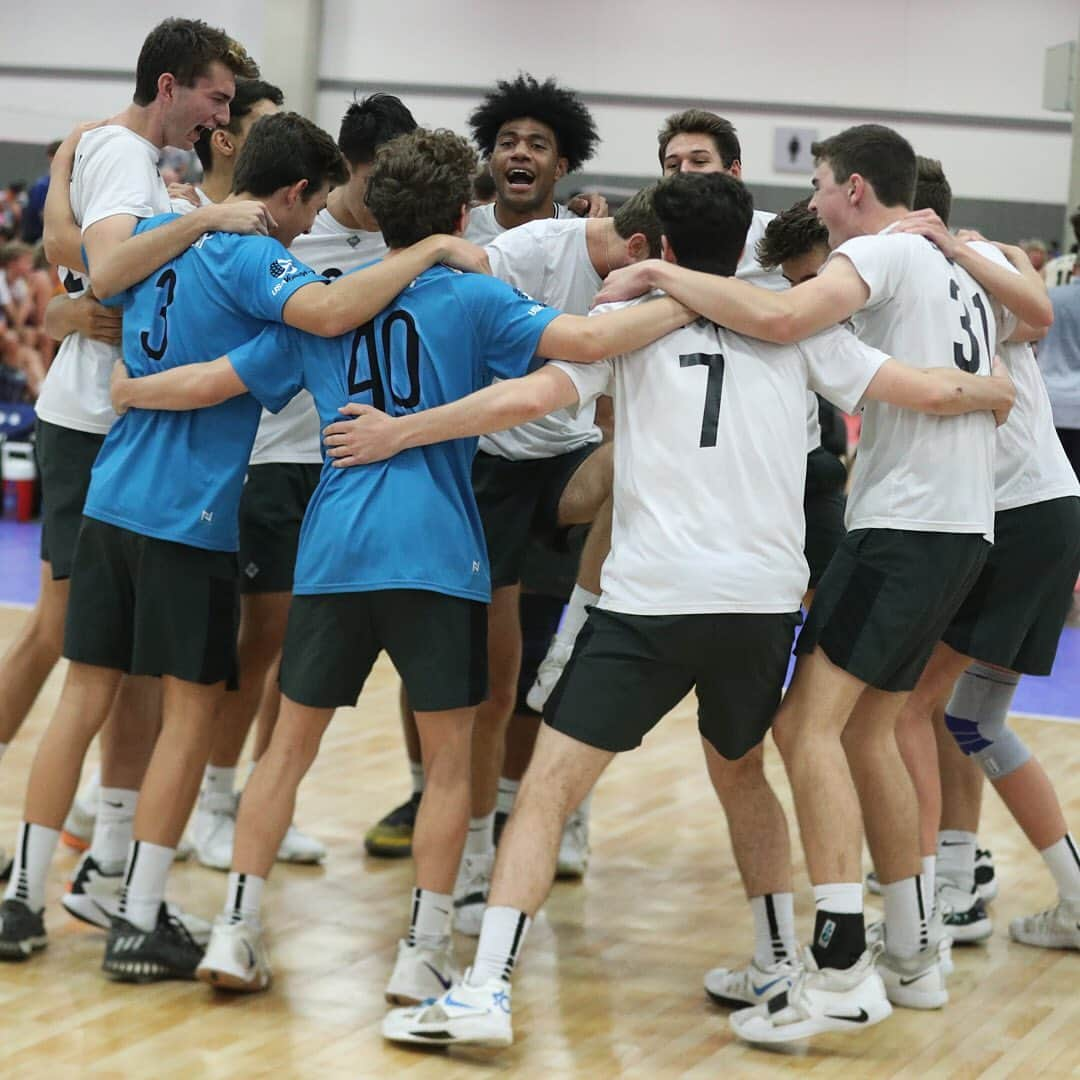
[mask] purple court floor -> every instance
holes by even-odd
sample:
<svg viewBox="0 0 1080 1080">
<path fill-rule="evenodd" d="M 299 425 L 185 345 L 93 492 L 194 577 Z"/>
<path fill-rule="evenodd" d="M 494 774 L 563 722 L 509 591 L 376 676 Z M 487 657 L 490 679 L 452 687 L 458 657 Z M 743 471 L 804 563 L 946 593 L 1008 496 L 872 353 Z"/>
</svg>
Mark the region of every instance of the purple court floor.
<svg viewBox="0 0 1080 1080">
<path fill-rule="evenodd" d="M 1054 674 L 1048 678 L 1029 678 L 1022 680 L 1013 705 L 1012 711 L 1080 722 L 1080 628 L 1068 627 L 1064 632 L 1059 648 Z M 40 525 L 37 521 L 23 524 L 15 522 L 10 514 L 0 518 L 0 606 L 33 606 L 38 594 Z"/>
</svg>

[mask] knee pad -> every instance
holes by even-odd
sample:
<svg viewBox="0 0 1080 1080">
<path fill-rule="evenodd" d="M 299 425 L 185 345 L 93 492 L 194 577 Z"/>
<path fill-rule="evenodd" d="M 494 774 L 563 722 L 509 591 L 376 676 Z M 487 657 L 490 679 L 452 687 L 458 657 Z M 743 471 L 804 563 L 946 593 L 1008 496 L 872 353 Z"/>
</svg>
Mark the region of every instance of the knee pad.
<svg viewBox="0 0 1080 1080">
<path fill-rule="evenodd" d="M 1008 712 L 1020 675 L 974 662 L 960 677 L 946 709 L 946 725 L 964 754 L 975 758 L 989 779 L 996 780 L 1008 775 L 1024 764 L 1031 756 L 1027 746 L 1007 726 Z"/>
</svg>

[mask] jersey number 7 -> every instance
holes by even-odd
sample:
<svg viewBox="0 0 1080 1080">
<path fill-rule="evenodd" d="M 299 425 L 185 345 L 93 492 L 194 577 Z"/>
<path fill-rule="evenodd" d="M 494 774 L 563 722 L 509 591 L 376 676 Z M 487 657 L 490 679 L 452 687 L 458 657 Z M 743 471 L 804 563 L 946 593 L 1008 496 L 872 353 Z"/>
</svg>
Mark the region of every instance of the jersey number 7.
<svg viewBox="0 0 1080 1080">
<path fill-rule="evenodd" d="M 715 447 L 717 443 L 718 420 L 721 402 L 725 367 L 725 359 L 723 354 L 694 353 L 679 355 L 680 368 L 703 366 L 708 368 L 708 374 L 699 446 L 702 448 Z"/>
</svg>

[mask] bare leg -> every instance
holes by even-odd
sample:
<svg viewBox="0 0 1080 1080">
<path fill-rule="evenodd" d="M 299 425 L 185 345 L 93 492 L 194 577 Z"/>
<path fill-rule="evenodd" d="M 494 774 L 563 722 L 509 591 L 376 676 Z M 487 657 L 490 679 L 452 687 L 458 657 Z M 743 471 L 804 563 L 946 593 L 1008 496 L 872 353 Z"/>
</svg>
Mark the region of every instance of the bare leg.
<svg viewBox="0 0 1080 1080">
<path fill-rule="evenodd" d="M 530 762 L 541 723 L 541 717 L 535 713 L 513 712 L 507 734 L 502 774 L 506 779 L 520 781 L 527 769 Z"/>
<path fill-rule="evenodd" d="M 409 703 L 408 696 L 403 683 L 401 684 L 399 695 L 399 709 L 404 740 L 408 759 L 411 764 L 418 764 L 422 762 L 420 738 L 415 715 Z"/>
<path fill-rule="evenodd" d="M 513 812 L 507 824 L 497 854 L 488 906 L 510 907 L 534 916 L 549 892 L 554 878 L 561 837 L 566 818 L 582 801 L 615 754 L 588 746 L 545 725 L 538 738 L 533 759 L 523 780 Z"/>
<path fill-rule="evenodd" d="M 256 716 L 256 733 L 253 749 L 253 760 L 258 761 L 269 746 L 282 705 L 282 696 L 279 686 L 280 654 L 272 664 L 263 683 Z"/>
<path fill-rule="evenodd" d="M 195 802 L 214 736 L 216 710 L 224 690 L 224 682 L 207 686 L 164 675 L 162 679 L 163 693 L 162 730 L 154 749 L 137 805 L 134 826 L 134 838 L 167 848 L 176 848 Z"/>
<path fill-rule="evenodd" d="M 610 551 L 612 526 L 613 502 L 609 496 L 601 505 L 593 520 L 582 551 L 576 583 L 591 593 L 597 594 L 601 593 L 601 574 L 602 566 Z"/>
<path fill-rule="evenodd" d="M 984 783 L 984 774 L 976 762 L 961 751 L 952 735 L 945 726 L 943 704 L 935 710 L 935 731 L 941 775 L 942 797 L 941 829 L 977 833 L 978 829 Z"/>
<path fill-rule="evenodd" d="M 140 789 L 160 730 L 161 706 L 161 683 L 159 679 L 143 676 L 124 676 L 121 680 L 108 718 L 101 731 L 100 743 L 101 755 L 101 783 L 103 787 L 136 791 Z"/>
<path fill-rule="evenodd" d="M 811 883 L 860 882 L 862 833 L 859 799 L 845 758 L 841 735 L 856 702 L 866 685 L 831 663 L 819 647 L 812 654 L 799 657 L 794 676 L 774 723 L 773 734 L 784 760 L 792 788 Z"/>
<path fill-rule="evenodd" d="M 1015 771 L 1000 779 L 992 781 L 994 787 L 1029 840 L 1037 850 L 1042 851 L 1061 840 L 1069 831 L 1053 785 L 1039 761 L 1033 757 Z"/>
</svg>

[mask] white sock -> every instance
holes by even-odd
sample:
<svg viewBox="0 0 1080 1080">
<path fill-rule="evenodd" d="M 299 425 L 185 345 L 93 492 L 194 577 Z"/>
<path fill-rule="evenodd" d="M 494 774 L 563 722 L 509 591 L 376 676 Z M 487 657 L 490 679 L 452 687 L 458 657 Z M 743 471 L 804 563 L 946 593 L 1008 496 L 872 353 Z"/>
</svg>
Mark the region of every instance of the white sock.
<svg viewBox="0 0 1080 1080">
<path fill-rule="evenodd" d="M 232 924 L 243 922 L 255 924 L 260 924 L 260 909 L 265 879 L 256 875 L 230 872 L 228 876 L 227 896 L 224 914 Z"/>
<path fill-rule="evenodd" d="M 936 873 L 936 855 L 921 856 L 922 870 L 923 894 L 928 902 L 928 906 L 932 909 L 935 903 Z"/>
<path fill-rule="evenodd" d="M 509 815 L 512 811 L 520 784 L 520 780 L 513 780 L 500 776 L 498 783 L 496 805 L 496 812 Z"/>
<path fill-rule="evenodd" d="M 411 776 L 413 794 L 418 794 L 423 792 L 424 788 L 424 774 L 423 767 L 421 762 L 415 762 L 410 760 L 409 764 Z"/>
<path fill-rule="evenodd" d="M 813 886 L 816 909 L 837 914 L 850 914 L 857 915 L 863 913 L 863 887 L 861 881 L 852 883 L 832 883 Z"/>
<path fill-rule="evenodd" d="M 495 810 L 484 816 L 476 818 L 471 818 L 465 844 L 464 855 L 477 855 L 488 854 L 494 850 L 494 824 Z"/>
<path fill-rule="evenodd" d="M 414 886 L 412 897 L 412 905 L 408 940 L 409 944 L 427 948 L 437 948 L 444 944 L 451 934 L 451 923 L 453 911 L 453 896 L 449 894 L 440 894 Z"/>
<path fill-rule="evenodd" d="M 881 886 L 885 911 L 886 943 L 889 953 L 900 958 L 909 958 L 914 956 L 928 945 L 928 908 L 923 899 L 921 875 L 911 877 Z"/>
<path fill-rule="evenodd" d="M 588 615 L 587 607 L 595 606 L 600 598 L 599 594 L 591 592 L 579 585 L 575 585 L 570 597 L 557 635 L 560 641 L 571 644 L 575 641 L 578 634 L 586 622 Z"/>
<path fill-rule="evenodd" d="M 159 908 L 163 901 L 168 873 L 175 855 L 175 848 L 158 845 L 149 842 L 134 840 L 131 847 L 120 904 L 120 913 L 128 922 L 145 931 L 152 931 L 156 925 Z"/>
<path fill-rule="evenodd" d="M 937 865 L 937 875 L 940 880 L 946 880 L 952 885 L 965 892 L 971 892 L 975 885 L 976 833 L 958 830 L 943 830 L 938 833 Z"/>
<path fill-rule="evenodd" d="M 11 876 L 3 899 L 10 900 L 21 900 L 33 911 L 38 912 L 44 907 L 46 878 L 60 835 L 58 830 L 35 824 L 23 822 L 20 826 Z"/>
<path fill-rule="evenodd" d="M 1080 901 L 1080 852 L 1071 834 L 1066 834 L 1062 839 L 1040 852 L 1057 885 L 1061 899 L 1073 902 Z"/>
<path fill-rule="evenodd" d="M 490 980 L 501 979 L 508 982 L 532 920 L 522 911 L 507 907 L 489 907 L 484 911 L 476 955 L 470 972 L 469 985 L 479 986 Z"/>
<path fill-rule="evenodd" d="M 203 784 L 203 794 L 210 795 L 232 796 L 234 792 L 235 777 L 237 771 L 235 767 L 218 767 L 208 765 L 205 770 Z"/>
<path fill-rule="evenodd" d="M 113 873 L 123 870 L 132 839 L 133 824 L 138 794 L 138 790 L 108 788 L 99 788 L 98 810 L 89 852 L 105 873 Z"/>
<path fill-rule="evenodd" d="M 797 948 L 794 929 L 793 904 L 793 893 L 785 892 L 752 897 L 750 901 L 755 926 L 755 944 L 754 959 L 759 967 L 766 968 L 782 960 L 797 958 Z"/>
</svg>

